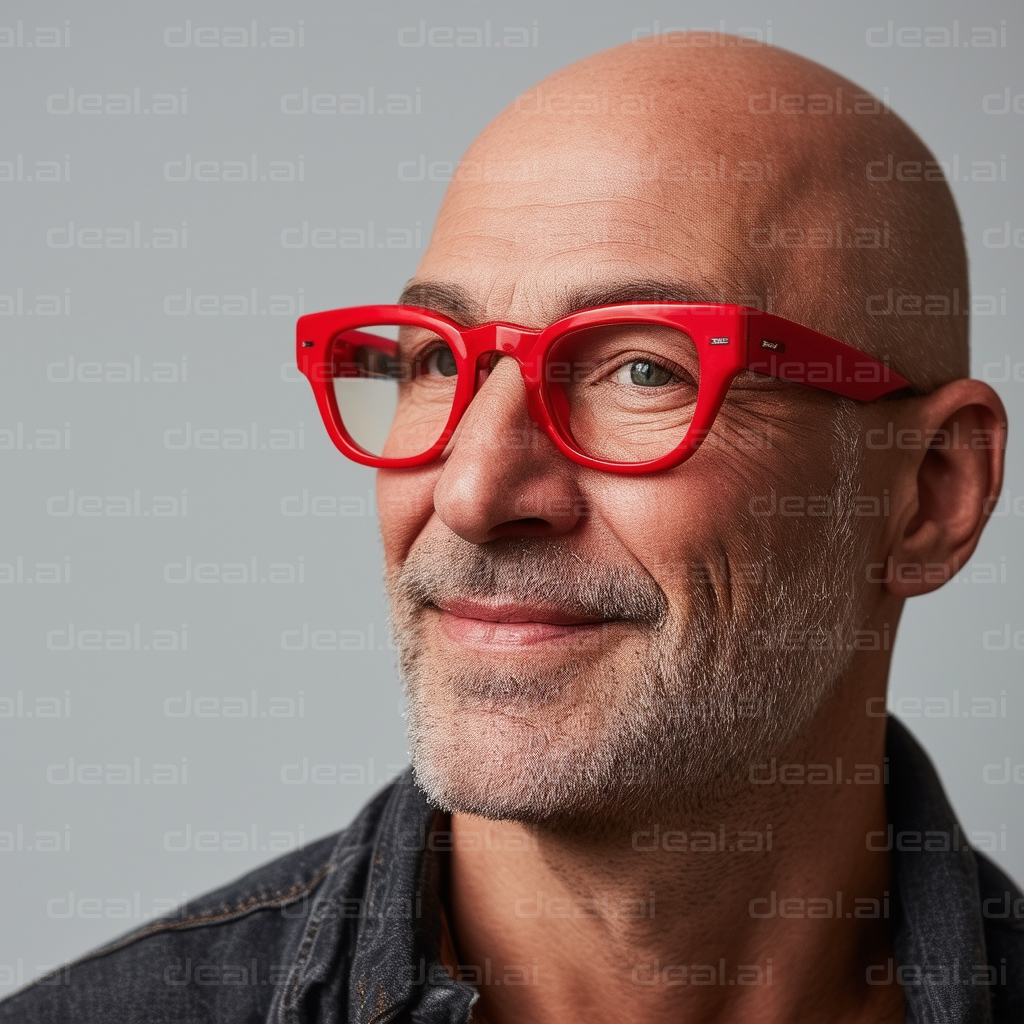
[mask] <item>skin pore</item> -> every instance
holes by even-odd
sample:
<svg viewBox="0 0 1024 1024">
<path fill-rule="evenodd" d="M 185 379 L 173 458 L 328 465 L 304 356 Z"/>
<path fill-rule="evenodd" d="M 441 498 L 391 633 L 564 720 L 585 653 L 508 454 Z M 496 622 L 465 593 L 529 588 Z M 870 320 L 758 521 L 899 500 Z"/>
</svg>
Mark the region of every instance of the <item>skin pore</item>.
<svg viewBox="0 0 1024 1024">
<path fill-rule="evenodd" d="M 755 378 L 737 380 L 700 452 L 661 475 L 631 477 L 585 469 L 563 457 L 529 419 L 518 369 L 510 358 L 497 360 L 441 460 L 412 470 L 378 472 L 379 506 L 395 624 L 411 701 L 416 775 L 450 816 L 449 916 L 459 964 L 488 968 L 474 1016 L 491 1022 L 903 1020 L 900 986 L 868 986 L 864 971 L 892 956 L 884 908 L 890 888 L 888 857 L 866 849 L 865 834 L 885 828 L 884 719 L 865 714 L 868 701 L 883 697 L 902 600 L 935 588 L 970 558 L 1000 484 L 1005 415 L 995 393 L 967 373 L 966 317 L 873 315 L 889 296 L 967 296 L 959 223 L 946 184 L 874 181 L 865 169 L 873 160 L 930 159 L 921 142 L 890 112 L 759 114 L 761 94 L 855 95 L 858 87 L 812 63 L 771 47 L 629 47 L 596 55 L 549 78 L 529 103 L 513 104 L 480 135 L 456 174 L 407 300 L 432 306 L 466 325 L 500 319 L 539 329 L 581 304 L 652 298 L 735 302 L 767 308 L 888 360 L 923 396 L 862 406 L 807 388 Z M 845 494 L 886 495 L 887 514 L 755 515 L 781 498 Z M 900 429 L 986 439 L 985 445 L 866 448 L 865 431 Z M 593 580 L 662 613 L 631 618 L 625 606 L 589 623 L 582 594 Z M 784 785 L 780 765 L 815 766 L 850 784 Z M 629 779 L 599 770 L 602 752 L 617 742 L 642 769 Z M 747 719 L 715 704 L 715 694 L 743 685 L 759 698 Z M 833 622 L 845 642 L 830 651 L 809 650 L 807 628 Z M 773 624 L 797 642 L 751 646 Z M 638 720 L 662 746 L 645 762 Z M 875 583 L 868 564 L 902 567 Z M 785 899 L 802 900 L 802 914 L 776 912 Z"/>
</svg>

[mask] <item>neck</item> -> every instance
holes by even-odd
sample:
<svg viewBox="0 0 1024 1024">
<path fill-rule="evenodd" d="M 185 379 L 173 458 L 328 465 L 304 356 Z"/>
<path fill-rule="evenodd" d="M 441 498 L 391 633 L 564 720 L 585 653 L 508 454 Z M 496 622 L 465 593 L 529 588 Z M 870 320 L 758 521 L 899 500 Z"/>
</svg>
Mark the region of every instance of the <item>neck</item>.
<svg viewBox="0 0 1024 1024">
<path fill-rule="evenodd" d="M 655 821 L 629 823 L 599 841 L 513 822 L 493 822 L 460 813 L 452 816 L 450 912 L 460 963 L 481 979 L 479 1012 L 489 1024 L 576 1020 L 601 1021 L 838 1021 L 903 1019 L 899 987 L 868 986 L 866 969 L 889 958 L 889 856 L 868 850 L 865 836 L 886 827 L 884 776 L 885 719 L 865 715 L 866 699 L 884 694 L 884 671 L 879 686 L 867 685 L 879 665 L 857 663 L 812 726 L 781 755 L 752 770 L 750 780 L 728 797 L 702 810 L 666 812 Z"/>
</svg>

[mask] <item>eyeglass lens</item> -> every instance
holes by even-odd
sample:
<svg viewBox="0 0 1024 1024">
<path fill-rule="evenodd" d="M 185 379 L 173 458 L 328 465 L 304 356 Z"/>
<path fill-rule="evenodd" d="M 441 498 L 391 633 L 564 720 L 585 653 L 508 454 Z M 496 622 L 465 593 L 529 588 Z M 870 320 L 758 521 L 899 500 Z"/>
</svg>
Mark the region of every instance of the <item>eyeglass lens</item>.
<svg viewBox="0 0 1024 1024">
<path fill-rule="evenodd" d="M 564 334 L 549 348 L 543 370 L 543 382 L 561 434 L 584 455 L 613 462 L 636 463 L 664 456 L 679 446 L 692 420 L 700 381 L 700 366 L 696 346 L 684 331 L 645 322 L 590 327 Z M 447 426 L 455 398 L 459 366 L 448 344 L 431 330 L 420 327 L 371 324 L 341 332 L 332 341 L 329 363 L 338 414 L 352 440 L 370 455 L 396 459 L 418 456 L 437 444 Z"/>
</svg>

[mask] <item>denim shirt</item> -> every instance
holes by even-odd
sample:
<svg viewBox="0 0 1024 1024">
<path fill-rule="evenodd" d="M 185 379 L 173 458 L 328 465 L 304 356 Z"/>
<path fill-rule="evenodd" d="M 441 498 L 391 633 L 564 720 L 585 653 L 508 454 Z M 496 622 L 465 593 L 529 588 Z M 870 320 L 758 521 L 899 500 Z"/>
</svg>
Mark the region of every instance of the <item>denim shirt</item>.
<svg viewBox="0 0 1024 1024">
<path fill-rule="evenodd" d="M 158 1022 L 271 1022 L 289 1024 L 416 1022 L 420 1024 L 465 1024 L 478 997 L 475 987 L 449 975 L 440 960 L 441 868 L 426 839 L 436 813 L 406 773 L 368 803 L 349 828 L 281 858 L 57 970 L 0 1003 L 2 1024 L 100 1024 Z M 903 984 L 908 1021 L 984 1024 L 1024 1020 L 1024 902 L 1016 886 L 984 856 L 969 849 L 927 756 L 900 723 L 890 718 L 887 737 L 889 831 L 871 836 L 873 846 L 892 849 L 892 941 L 895 961 L 871 968 L 873 984 Z"/>
</svg>

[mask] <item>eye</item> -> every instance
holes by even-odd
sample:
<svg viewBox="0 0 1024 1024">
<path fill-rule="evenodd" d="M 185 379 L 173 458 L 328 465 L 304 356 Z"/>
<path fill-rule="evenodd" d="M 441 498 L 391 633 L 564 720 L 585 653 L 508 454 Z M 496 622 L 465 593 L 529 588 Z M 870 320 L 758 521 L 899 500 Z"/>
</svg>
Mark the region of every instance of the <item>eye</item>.
<svg viewBox="0 0 1024 1024">
<path fill-rule="evenodd" d="M 436 349 L 427 356 L 423 364 L 426 375 L 438 375 L 444 377 L 452 377 L 457 375 L 458 369 L 454 354 L 448 346 Z"/>
<path fill-rule="evenodd" d="M 640 386 L 645 387 L 658 387 L 678 381 L 676 375 L 669 370 L 657 363 L 644 359 L 637 359 L 624 364 L 616 371 L 612 378 L 616 384 Z"/>
</svg>

